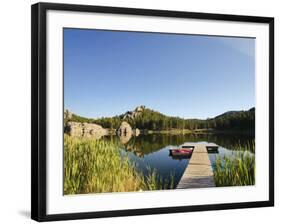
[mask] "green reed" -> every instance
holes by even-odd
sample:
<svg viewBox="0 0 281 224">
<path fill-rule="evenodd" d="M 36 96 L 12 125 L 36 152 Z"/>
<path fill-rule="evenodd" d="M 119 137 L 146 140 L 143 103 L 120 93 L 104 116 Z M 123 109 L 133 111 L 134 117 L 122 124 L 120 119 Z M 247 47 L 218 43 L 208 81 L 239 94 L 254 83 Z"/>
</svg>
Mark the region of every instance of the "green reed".
<svg viewBox="0 0 281 224">
<path fill-rule="evenodd" d="M 249 152 L 249 149 L 253 149 L 255 146 L 249 143 L 243 147 L 244 151 L 243 152 L 235 153 L 231 156 L 226 156 L 222 157 L 218 156 L 214 168 L 214 177 L 216 186 L 238 186 L 255 185 L 255 156 Z M 241 148 L 242 150 L 242 146 L 238 146 Z"/>
<path fill-rule="evenodd" d="M 243 144 L 239 141 L 241 140 L 238 140 L 238 143 L 231 146 L 233 147 L 231 149 L 235 151 L 248 151 L 254 153 L 255 153 L 255 140 L 249 140 L 243 143 Z"/>
<path fill-rule="evenodd" d="M 151 170 L 147 176 L 144 176 L 141 172 L 137 172 L 136 165 L 129 161 L 128 156 L 122 151 L 117 143 L 113 141 L 97 140 L 84 138 L 72 137 L 65 135 L 64 138 L 64 194 L 79 194 L 90 193 L 113 192 L 120 192 L 154 190 L 163 189 L 163 185 L 159 180 L 159 176 L 155 170 Z"/>
</svg>

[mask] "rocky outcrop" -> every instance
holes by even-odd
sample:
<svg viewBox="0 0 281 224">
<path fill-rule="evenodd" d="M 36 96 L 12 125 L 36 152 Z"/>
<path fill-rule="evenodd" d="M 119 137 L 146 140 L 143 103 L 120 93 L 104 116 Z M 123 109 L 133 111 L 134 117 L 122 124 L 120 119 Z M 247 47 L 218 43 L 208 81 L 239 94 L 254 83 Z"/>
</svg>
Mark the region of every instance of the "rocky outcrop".
<svg viewBox="0 0 281 224">
<path fill-rule="evenodd" d="M 105 135 L 107 135 L 107 133 L 108 133 L 106 129 L 105 129 L 101 126 L 96 124 L 84 123 L 83 122 L 84 126 L 84 136 L 87 137 L 99 137 L 99 138 Z"/>
<path fill-rule="evenodd" d="M 117 129 L 117 134 L 120 136 L 128 136 L 126 135 L 133 136 L 131 135 L 138 136 L 140 134 L 140 130 L 138 128 L 134 129 L 132 129 L 132 128 L 128 122 L 124 121 L 123 121 L 120 126 L 118 130 Z"/>
<path fill-rule="evenodd" d="M 139 116 L 141 115 L 145 108 L 145 106 L 140 106 L 136 107 L 133 111 L 128 111 L 123 115 L 123 119 L 134 119 Z"/>
<path fill-rule="evenodd" d="M 130 125 L 130 124 L 125 121 L 123 121 L 120 126 L 117 132 L 119 136 L 125 135 L 124 136 L 128 135 L 132 135 L 132 129 Z"/>
<path fill-rule="evenodd" d="M 72 115 L 72 111 L 71 113 L 70 111 L 66 109 L 64 112 L 64 120 L 70 120 L 71 119 L 73 114 Z"/>
<path fill-rule="evenodd" d="M 118 130 L 117 129 L 117 133 L 120 138 L 121 143 L 124 144 L 128 143 L 129 141 L 132 137 L 133 136 L 138 136 L 140 134 L 140 130 L 136 128 L 137 129 L 132 129 L 130 125 L 130 124 L 125 121 L 123 121 L 120 126 Z"/>
<path fill-rule="evenodd" d="M 83 136 L 84 131 L 83 128 L 83 123 L 77 122 L 67 122 L 65 126 L 65 133 L 69 134 L 71 136 L 79 136 L 79 137 Z"/>
<path fill-rule="evenodd" d="M 131 127 L 130 124 L 124 121 L 123 121 L 120 126 L 118 130 L 117 131 L 118 136 L 120 137 L 120 141 L 122 144 L 126 144 L 131 139 L 133 132 Z"/>
<path fill-rule="evenodd" d="M 96 124 L 90 123 L 71 122 L 67 122 L 65 130 L 65 132 L 71 136 L 84 137 L 92 137 L 96 139 L 108 134 L 107 130 L 105 129 L 101 126 Z"/>
</svg>

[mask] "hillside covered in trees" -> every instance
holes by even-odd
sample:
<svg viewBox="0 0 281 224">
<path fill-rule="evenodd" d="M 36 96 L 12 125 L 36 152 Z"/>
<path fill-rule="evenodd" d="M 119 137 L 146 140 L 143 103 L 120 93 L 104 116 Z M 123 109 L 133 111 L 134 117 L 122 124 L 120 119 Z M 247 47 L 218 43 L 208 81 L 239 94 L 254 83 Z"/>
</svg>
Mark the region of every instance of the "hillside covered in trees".
<svg viewBox="0 0 281 224">
<path fill-rule="evenodd" d="M 128 111 L 124 114 L 112 117 L 105 117 L 97 119 L 92 119 L 79 116 L 80 115 L 72 114 L 70 121 L 82 122 L 95 123 L 100 125 L 105 128 L 113 129 L 117 129 L 120 125 L 122 121 L 126 121 L 134 128 L 138 128 L 142 130 L 150 130 L 157 131 L 161 130 L 182 129 L 194 130 L 201 129 L 225 130 L 250 131 L 255 131 L 255 108 L 245 111 L 230 111 L 217 116 L 213 118 L 203 120 L 199 119 L 184 119 L 179 117 L 167 116 L 161 113 L 145 107 L 144 106 L 140 106 L 132 111 Z M 71 112 L 66 111 L 67 114 Z"/>
</svg>

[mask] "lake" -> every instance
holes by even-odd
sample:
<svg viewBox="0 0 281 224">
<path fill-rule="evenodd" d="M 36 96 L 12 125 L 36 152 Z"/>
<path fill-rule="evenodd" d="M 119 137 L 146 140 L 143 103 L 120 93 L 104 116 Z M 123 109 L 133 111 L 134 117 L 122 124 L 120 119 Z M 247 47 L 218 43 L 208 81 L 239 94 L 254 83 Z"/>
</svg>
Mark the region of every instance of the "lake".
<svg viewBox="0 0 281 224">
<path fill-rule="evenodd" d="M 236 149 L 237 144 L 243 147 L 245 145 L 254 140 L 254 136 L 231 134 L 192 134 L 178 135 L 156 134 L 148 134 L 146 135 L 141 135 L 127 139 L 120 139 L 116 136 L 109 136 L 106 138 L 113 138 L 121 142 L 121 148 L 129 157 L 131 161 L 138 167 L 136 168 L 145 175 L 152 170 L 155 170 L 159 176 L 157 177 L 169 185 L 176 187 L 181 178 L 181 177 L 189 162 L 190 158 L 174 158 L 170 156 L 169 149 L 177 147 L 187 142 L 199 142 L 216 143 L 219 147 L 217 153 L 209 153 L 209 157 L 213 167 L 214 167 L 217 156 L 223 156 L 225 155 L 234 157 L 241 151 Z M 254 148 L 250 154 L 254 155 Z"/>
</svg>

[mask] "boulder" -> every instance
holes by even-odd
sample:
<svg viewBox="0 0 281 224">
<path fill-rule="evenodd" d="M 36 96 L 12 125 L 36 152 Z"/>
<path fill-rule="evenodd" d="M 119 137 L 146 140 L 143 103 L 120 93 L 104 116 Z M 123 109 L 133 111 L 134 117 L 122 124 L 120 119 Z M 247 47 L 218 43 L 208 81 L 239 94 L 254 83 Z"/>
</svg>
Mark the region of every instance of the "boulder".
<svg viewBox="0 0 281 224">
<path fill-rule="evenodd" d="M 83 136 L 86 137 L 91 137 L 100 138 L 108 133 L 106 129 L 105 129 L 101 126 L 96 124 L 90 123 L 83 123 L 84 132 Z"/>
<path fill-rule="evenodd" d="M 135 136 L 139 136 L 140 132 L 141 131 L 137 128 L 133 130 L 133 135 Z"/>
<path fill-rule="evenodd" d="M 65 132 L 71 136 L 73 136 L 82 137 L 84 132 L 83 129 L 83 124 L 79 122 L 68 122 L 66 123 Z"/>
<path fill-rule="evenodd" d="M 67 122 L 65 132 L 69 134 L 70 136 L 83 137 L 92 137 L 97 139 L 107 134 L 108 133 L 106 129 L 99 125 L 91 123 L 72 122 Z"/>
<path fill-rule="evenodd" d="M 120 126 L 117 132 L 119 136 L 133 135 L 132 134 L 132 129 L 130 125 L 130 124 L 125 121 L 123 121 Z"/>
</svg>

